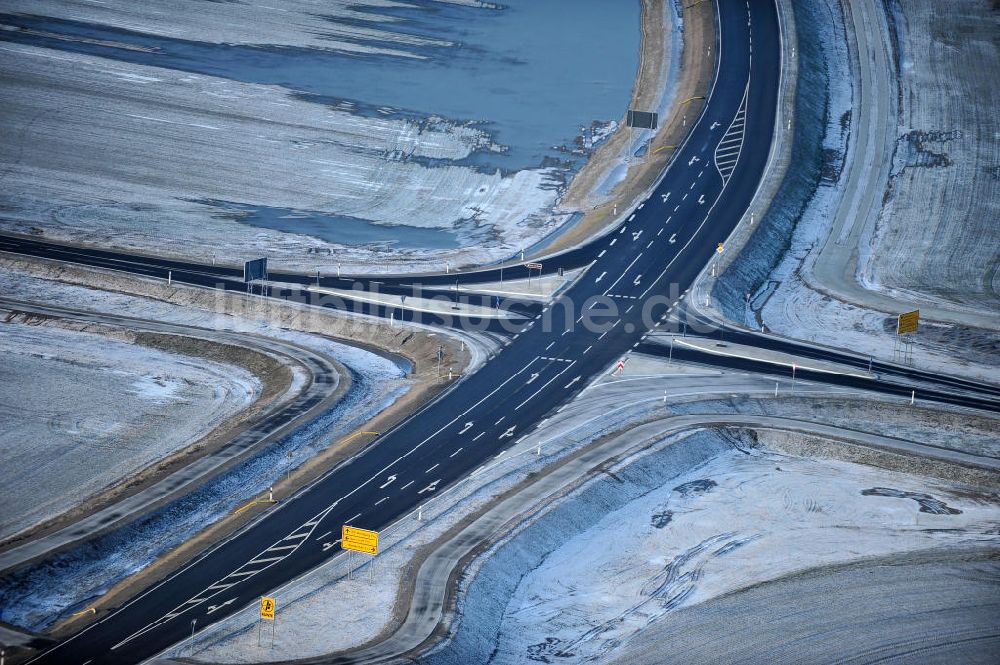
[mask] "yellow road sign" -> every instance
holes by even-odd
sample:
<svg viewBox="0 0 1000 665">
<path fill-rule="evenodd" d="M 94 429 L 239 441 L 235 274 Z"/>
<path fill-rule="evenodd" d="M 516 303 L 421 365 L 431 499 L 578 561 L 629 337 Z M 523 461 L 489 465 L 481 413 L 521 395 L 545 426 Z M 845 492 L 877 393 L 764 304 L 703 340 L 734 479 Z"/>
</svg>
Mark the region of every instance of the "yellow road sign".
<svg viewBox="0 0 1000 665">
<path fill-rule="evenodd" d="M 915 332 L 917 331 L 919 322 L 919 309 L 898 315 L 897 328 L 897 334 L 900 335 Z"/>
<path fill-rule="evenodd" d="M 720 253 L 724 252 L 724 243 L 720 242 L 718 243 L 717 244 L 717 252 Z"/>
<path fill-rule="evenodd" d="M 262 597 L 260 605 L 260 615 L 262 619 L 274 620 L 275 616 L 276 606 L 275 598 L 271 597 Z"/>
<path fill-rule="evenodd" d="M 378 540 L 379 536 L 378 532 L 344 525 L 342 532 L 342 549 L 358 551 L 373 555 L 378 554 Z"/>
</svg>

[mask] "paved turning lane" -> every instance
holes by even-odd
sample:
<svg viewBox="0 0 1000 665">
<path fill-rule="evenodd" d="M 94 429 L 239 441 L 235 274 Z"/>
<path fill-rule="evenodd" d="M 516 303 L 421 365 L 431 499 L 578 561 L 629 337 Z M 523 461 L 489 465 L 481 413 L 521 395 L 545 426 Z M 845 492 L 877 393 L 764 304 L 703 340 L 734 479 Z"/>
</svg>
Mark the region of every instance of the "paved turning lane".
<svg viewBox="0 0 1000 665">
<path fill-rule="evenodd" d="M 385 436 L 364 454 L 336 469 L 293 500 L 284 503 L 248 529 L 216 547 L 103 620 L 40 657 L 36 663 L 138 662 L 190 634 L 192 620 L 199 628 L 246 605 L 283 582 L 326 561 L 340 550 L 335 539 L 344 523 L 370 529 L 383 528 L 458 479 L 467 476 L 530 433 L 533 426 L 584 387 L 591 376 L 609 370 L 682 300 L 692 281 L 737 223 L 750 201 L 766 161 L 772 135 L 779 67 L 778 25 L 774 3 L 722 0 L 719 9 L 721 56 L 715 84 L 702 117 L 654 193 L 619 228 L 590 249 L 592 266 L 560 302 L 533 315 L 495 359 Z"/>
</svg>

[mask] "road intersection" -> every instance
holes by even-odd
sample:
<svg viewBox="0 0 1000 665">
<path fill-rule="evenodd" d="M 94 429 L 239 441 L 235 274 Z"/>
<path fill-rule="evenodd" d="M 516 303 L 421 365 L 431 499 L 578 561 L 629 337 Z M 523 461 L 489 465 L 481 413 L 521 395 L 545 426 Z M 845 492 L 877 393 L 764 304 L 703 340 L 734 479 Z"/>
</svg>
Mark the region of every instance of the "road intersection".
<svg viewBox="0 0 1000 665">
<path fill-rule="evenodd" d="M 129 663 L 142 661 L 187 636 L 193 626 L 202 627 L 246 606 L 277 586 L 326 562 L 340 550 L 335 536 L 344 524 L 375 530 L 388 525 L 459 480 L 474 473 L 532 434 L 533 428 L 631 351 L 653 349 L 648 333 L 665 328 L 683 307 L 688 290 L 742 217 L 762 177 L 773 135 L 779 75 L 779 27 L 773 2 L 718 2 L 719 60 L 714 86 L 700 117 L 651 195 L 608 235 L 546 261 L 547 270 L 587 267 L 580 277 L 551 304 L 514 302 L 511 318 L 463 319 L 460 324 L 509 333 L 508 343 L 496 357 L 380 438 L 378 445 L 334 469 L 308 487 L 107 616 L 31 661 L 41 663 Z M 244 289 L 233 269 L 55 245 L 25 238 L 0 237 L 0 250 L 14 251 L 159 277 L 168 271 L 178 282 L 231 289 Z M 498 267 L 466 273 L 412 277 L 320 278 L 320 286 L 334 289 L 379 287 L 383 293 L 411 296 L 418 280 L 433 293 L 449 298 L 447 286 L 498 280 Z M 339 302 L 369 314 L 414 321 L 419 312 L 368 300 L 344 298 Z M 286 286 L 274 296 L 298 299 L 294 284 L 309 284 L 316 277 L 280 273 L 271 276 Z M 491 307 L 492 296 L 483 296 L 472 305 Z M 450 315 L 430 315 L 448 323 L 458 325 Z M 982 399 L 996 407 L 996 397 Z"/>
</svg>

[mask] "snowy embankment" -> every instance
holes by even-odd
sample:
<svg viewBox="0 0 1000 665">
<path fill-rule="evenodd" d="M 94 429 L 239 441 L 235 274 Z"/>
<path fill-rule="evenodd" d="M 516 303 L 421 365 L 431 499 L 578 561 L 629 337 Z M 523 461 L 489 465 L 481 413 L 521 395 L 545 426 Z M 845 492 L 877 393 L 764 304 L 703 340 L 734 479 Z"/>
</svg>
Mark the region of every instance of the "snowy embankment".
<svg viewBox="0 0 1000 665">
<path fill-rule="evenodd" d="M 983 127 L 996 122 L 996 87 L 986 83 L 1000 60 L 1000 52 L 984 35 L 995 16 L 983 17 L 981 4 L 959 3 L 942 16 L 928 0 L 910 0 L 895 5 L 887 17 L 884 5 L 867 0 L 807 3 L 791 0 L 795 13 L 800 76 L 796 95 L 791 164 L 775 198 L 739 257 L 717 280 L 712 293 L 723 315 L 737 323 L 854 350 L 888 360 L 902 360 L 892 345 L 896 313 L 919 308 L 925 318 L 919 333 L 911 336 L 913 360 L 924 368 L 990 379 L 1000 337 L 997 324 L 996 219 L 1000 196 L 995 169 L 997 135 Z M 953 34 L 970 35 L 959 45 L 951 44 Z M 951 95 L 955 80 L 967 94 Z M 863 114 L 857 107 L 863 102 L 875 109 Z"/>
<path fill-rule="evenodd" d="M 796 86 L 795 107 L 795 128 L 792 144 L 791 162 L 795 167 L 788 170 L 777 193 L 766 214 L 740 253 L 739 259 L 724 270 L 715 284 L 712 295 L 726 318 L 753 326 L 755 322 L 748 320 L 746 294 L 751 293 L 754 299 L 766 294 L 768 277 L 791 249 L 792 238 L 812 197 L 820 186 L 825 145 L 833 139 L 830 120 L 838 111 L 830 106 L 830 67 L 837 64 L 847 68 L 847 60 L 836 60 L 831 53 L 837 48 L 832 21 L 825 21 L 820 9 L 837 8 L 836 0 L 822 0 L 814 5 L 800 0 L 790 0 L 789 4 L 794 9 L 798 68 L 810 75 L 800 77 Z"/>
<path fill-rule="evenodd" d="M 959 493 L 959 489 L 913 476 L 838 461 L 810 459 L 763 449 L 735 450 L 717 433 L 705 431 L 677 441 L 668 441 L 610 469 L 484 555 L 459 600 L 460 623 L 452 638 L 427 659 L 427 663 L 522 663 L 528 661 L 579 663 L 628 654 L 629 640 L 678 609 L 803 570 L 861 558 L 938 547 L 997 546 L 998 507 Z"/>
<path fill-rule="evenodd" d="M 106 335 L 61 328 L 58 321 L 8 315 L 7 321 L 0 324 L 0 351 L 5 359 L 0 367 L 0 446 L 5 462 L 0 470 L 0 541 L 75 507 L 92 496 L 194 442 L 249 405 L 261 394 L 261 381 L 245 369 L 197 357 L 170 353 Z"/>
<path fill-rule="evenodd" d="M 188 540 L 276 482 L 288 472 L 320 454 L 341 437 L 385 409 L 407 392 L 411 383 L 405 378 L 406 370 L 390 360 L 363 349 L 335 342 L 322 336 L 283 329 L 260 320 L 250 320 L 219 313 L 196 310 L 149 299 L 59 283 L 0 268 L 0 287 L 9 298 L 59 305 L 84 302 L 90 308 L 104 312 L 222 330 L 233 330 L 271 336 L 311 348 L 337 359 L 351 371 L 351 389 L 324 415 L 291 431 L 260 452 L 235 465 L 195 491 L 135 520 L 126 526 L 4 577 L 0 586 L 0 606 L 5 607 L 4 620 L 34 630 L 41 630 L 103 595 L 119 581 L 146 568 L 162 554 Z"/>
</svg>

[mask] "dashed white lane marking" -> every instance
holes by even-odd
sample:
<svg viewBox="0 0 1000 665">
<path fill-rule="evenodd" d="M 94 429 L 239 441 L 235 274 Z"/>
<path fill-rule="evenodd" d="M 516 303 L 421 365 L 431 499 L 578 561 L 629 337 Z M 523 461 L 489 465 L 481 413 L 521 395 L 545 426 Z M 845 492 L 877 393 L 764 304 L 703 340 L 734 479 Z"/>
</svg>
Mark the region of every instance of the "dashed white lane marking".
<svg viewBox="0 0 1000 665">
<path fill-rule="evenodd" d="M 494 426 L 499 425 L 505 418 L 505 416 L 503 416 L 494 423 Z"/>
<path fill-rule="evenodd" d="M 593 345 L 589 345 L 583 352 L 583 354 L 585 354 L 589 352 L 591 350 L 592 346 Z"/>
<path fill-rule="evenodd" d="M 344 524 L 349 524 L 362 515 L 362 513 L 359 513 L 344 522 Z"/>
<path fill-rule="evenodd" d="M 635 213 L 633 213 L 628 219 L 627 221 L 631 222 L 635 217 Z"/>
<path fill-rule="evenodd" d="M 459 454 L 464 448 L 461 448 L 461 447 L 455 451 L 450 455 L 449 454 L 449 458 L 452 458 Z"/>
<path fill-rule="evenodd" d="M 600 258 L 604 256 L 607 250 L 606 249 L 602 249 L 597 258 Z"/>
<path fill-rule="evenodd" d="M 435 469 L 441 464 L 438 463 L 434 465 L 426 470 L 424 474 L 429 473 Z"/>
<path fill-rule="evenodd" d="M 411 481 L 407 483 L 399 489 L 402 491 L 406 489 L 410 486 L 414 484 L 415 481 L 412 481 L 411 479 Z"/>
<path fill-rule="evenodd" d="M 315 539 L 316 540 L 318 541 L 324 539 L 324 538 L 332 533 L 332 531 L 327 531 L 322 535 Z"/>
<path fill-rule="evenodd" d="M 475 441 L 482 437 L 485 433 L 485 432 L 486 431 L 480 433 L 480 434 L 473 438 L 473 441 Z"/>
<path fill-rule="evenodd" d="M 551 341 L 545 348 L 545 350 L 549 350 L 555 343 L 555 341 Z"/>
<path fill-rule="evenodd" d="M 417 493 L 422 494 L 425 492 L 432 492 L 436 491 L 437 486 L 441 479 L 437 479 L 424 488 Z"/>
<path fill-rule="evenodd" d="M 383 502 L 387 500 L 388 500 L 389 497 L 384 497 L 378 501 L 374 504 L 374 506 L 378 506 L 379 505 Z"/>
</svg>

